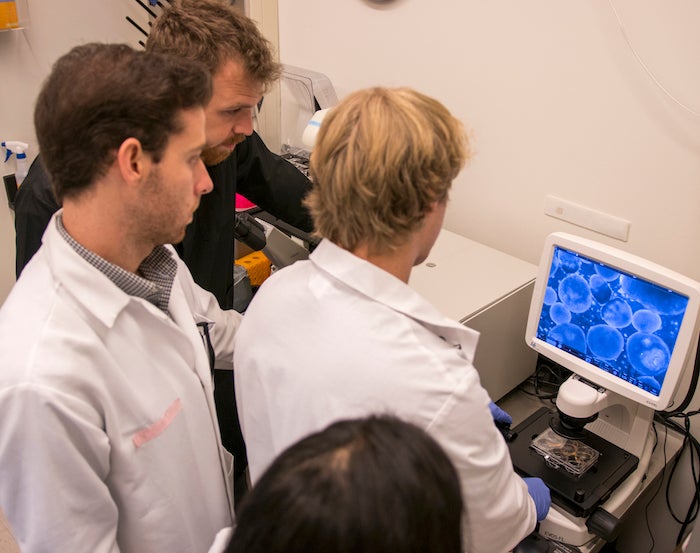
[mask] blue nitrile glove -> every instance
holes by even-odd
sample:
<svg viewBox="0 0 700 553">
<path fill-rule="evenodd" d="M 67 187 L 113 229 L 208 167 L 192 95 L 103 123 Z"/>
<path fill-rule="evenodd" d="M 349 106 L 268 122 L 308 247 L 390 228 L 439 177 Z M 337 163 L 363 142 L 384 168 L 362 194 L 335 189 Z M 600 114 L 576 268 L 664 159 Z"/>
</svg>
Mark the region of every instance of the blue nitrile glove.
<svg viewBox="0 0 700 553">
<path fill-rule="evenodd" d="M 545 519 L 549 510 L 551 502 L 550 490 L 540 477 L 527 477 L 523 479 L 527 486 L 529 495 L 531 496 L 534 501 L 536 508 L 536 514 L 538 522 Z"/>
<path fill-rule="evenodd" d="M 510 415 L 502 409 L 496 405 L 492 400 L 489 405 L 493 420 L 496 424 L 509 425 L 512 423 L 512 419 Z"/>
</svg>

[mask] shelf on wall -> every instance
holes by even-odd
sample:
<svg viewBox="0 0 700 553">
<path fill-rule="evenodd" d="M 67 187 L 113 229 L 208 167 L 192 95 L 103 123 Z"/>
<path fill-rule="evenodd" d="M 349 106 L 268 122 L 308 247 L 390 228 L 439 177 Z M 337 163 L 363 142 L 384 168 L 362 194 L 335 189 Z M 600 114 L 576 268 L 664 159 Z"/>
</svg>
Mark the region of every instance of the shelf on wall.
<svg viewBox="0 0 700 553">
<path fill-rule="evenodd" d="M 28 22 L 28 11 L 27 0 L 0 0 L 0 31 L 8 31 L 19 30 L 25 27 Z"/>
</svg>

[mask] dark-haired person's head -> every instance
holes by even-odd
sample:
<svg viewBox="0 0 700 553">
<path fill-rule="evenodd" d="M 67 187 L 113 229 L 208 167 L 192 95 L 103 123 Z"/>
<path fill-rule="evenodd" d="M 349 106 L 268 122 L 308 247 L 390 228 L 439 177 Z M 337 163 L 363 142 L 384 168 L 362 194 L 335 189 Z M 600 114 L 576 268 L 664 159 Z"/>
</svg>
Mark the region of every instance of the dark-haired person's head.
<svg viewBox="0 0 700 553">
<path fill-rule="evenodd" d="M 207 105 L 211 96 L 211 79 L 205 68 L 198 63 L 163 54 L 137 51 L 125 44 L 90 43 L 76 47 L 58 59 L 43 86 L 35 107 L 34 120 L 43 162 L 51 178 L 58 201 L 79 195 L 105 174 L 115 159 L 119 147 L 128 138 L 137 138 L 144 152 L 150 154 L 155 164 L 159 162 L 170 138 L 183 130 L 182 112 Z"/>
<path fill-rule="evenodd" d="M 461 553 L 461 519 L 463 508 L 458 477 L 452 464 L 440 446 L 419 427 L 390 416 L 372 416 L 367 418 L 337 422 L 322 431 L 301 440 L 280 454 L 244 499 L 227 553 L 288 553 L 296 551 L 307 553 Z"/>
<path fill-rule="evenodd" d="M 279 77 L 280 65 L 275 61 L 269 41 L 263 36 L 254 21 L 242 14 L 228 0 L 173 0 L 156 19 L 146 42 L 146 51 L 169 53 L 205 64 L 212 77 L 214 89 L 212 99 L 206 109 L 206 129 L 207 147 L 202 156 L 207 165 L 218 164 L 230 156 L 236 145 L 253 133 L 253 113 L 269 85 Z"/>
</svg>

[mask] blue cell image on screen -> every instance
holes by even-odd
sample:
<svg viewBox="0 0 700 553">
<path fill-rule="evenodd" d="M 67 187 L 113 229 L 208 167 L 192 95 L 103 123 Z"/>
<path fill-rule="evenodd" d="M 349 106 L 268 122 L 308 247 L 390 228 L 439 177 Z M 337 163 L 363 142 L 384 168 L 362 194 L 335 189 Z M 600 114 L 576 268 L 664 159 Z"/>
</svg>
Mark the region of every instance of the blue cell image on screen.
<svg viewBox="0 0 700 553">
<path fill-rule="evenodd" d="M 555 246 L 537 332 L 538 338 L 654 395 L 659 395 L 688 302 L 688 297 L 630 274 L 622 272 L 579 254 Z"/>
</svg>

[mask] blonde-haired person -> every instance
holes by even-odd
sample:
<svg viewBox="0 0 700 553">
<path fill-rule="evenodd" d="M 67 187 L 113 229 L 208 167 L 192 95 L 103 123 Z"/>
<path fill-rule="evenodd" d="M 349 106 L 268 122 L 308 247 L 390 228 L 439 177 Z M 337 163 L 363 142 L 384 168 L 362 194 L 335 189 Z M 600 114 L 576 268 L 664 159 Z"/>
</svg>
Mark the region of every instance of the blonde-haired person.
<svg viewBox="0 0 700 553">
<path fill-rule="evenodd" d="M 351 253 L 358 247 L 370 255 L 380 255 L 397 249 L 406 244 L 410 235 L 426 222 L 426 216 L 435 211 L 429 222 L 438 222 L 435 231 L 439 230 L 450 187 L 470 155 L 468 142 L 461 123 L 438 101 L 408 88 L 390 89 L 375 88 L 350 95 L 339 109 L 333 110 L 326 117 L 311 159 L 311 170 L 317 183 L 305 201 L 313 217 L 318 234 Z M 428 251 L 435 237 L 428 235 Z M 412 265 L 403 264 L 404 274 Z"/>
<path fill-rule="evenodd" d="M 541 481 L 525 482 L 514 473 L 505 441 L 493 423 L 489 398 L 472 363 L 479 334 L 447 318 L 407 285 L 412 267 L 426 259 L 442 225 L 451 184 L 469 157 L 469 146 L 462 124 L 440 102 L 411 89 L 373 88 L 352 93 L 330 112 L 321 126 L 311 161 L 314 184 L 307 201 L 318 233 L 324 238 L 310 257 L 278 272 L 262 286 L 249 308 L 237 334 L 234 358 L 238 408 L 247 445 L 251 478 L 255 482 L 279 452 L 297 440 L 337 420 L 388 411 L 423 428 L 444 448 L 459 473 L 465 508 L 463 539 L 465 550 L 474 553 L 504 553 L 528 535 L 549 507 L 549 492 Z"/>
</svg>

